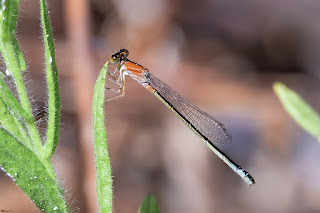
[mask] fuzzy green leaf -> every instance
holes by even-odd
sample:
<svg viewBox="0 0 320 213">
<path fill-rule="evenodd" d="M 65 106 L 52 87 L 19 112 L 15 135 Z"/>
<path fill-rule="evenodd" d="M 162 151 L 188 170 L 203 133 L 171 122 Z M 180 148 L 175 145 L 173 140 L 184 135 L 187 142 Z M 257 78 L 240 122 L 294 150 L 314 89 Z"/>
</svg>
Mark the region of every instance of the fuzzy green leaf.
<svg viewBox="0 0 320 213">
<path fill-rule="evenodd" d="M 0 128 L 0 148 L 1 152 L 0 159 L 0 169 L 4 170 L 7 174 L 32 200 L 42 212 L 70 212 L 65 202 L 61 193 L 62 191 L 55 179 L 47 170 L 47 168 L 39 159 L 35 154 L 21 143 L 13 136 L 5 130 Z"/>
<path fill-rule="evenodd" d="M 23 121 L 14 116 L 15 113 L 6 105 L 4 101 L 0 97 L 0 121 L 1 127 L 7 130 L 30 149 L 33 149 L 31 139 L 29 136 L 26 128 Z"/>
<path fill-rule="evenodd" d="M 153 195 L 149 195 L 147 196 L 146 196 L 144 200 L 140 206 L 138 212 L 139 213 L 160 213 L 160 211 L 157 201 L 156 197 Z"/>
<path fill-rule="evenodd" d="M 54 152 L 57 146 L 59 138 L 60 124 L 60 108 L 61 110 L 60 101 L 59 86 L 57 66 L 55 60 L 55 50 L 52 33 L 48 12 L 47 8 L 47 4 L 45 0 L 40 0 L 41 15 L 41 19 L 43 35 L 43 39 L 45 48 L 46 70 L 46 77 L 48 88 L 48 120 L 47 135 L 45 147 L 44 158 L 49 159 Z"/>
<path fill-rule="evenodd" d="M 284 108 L 300 127 L 301 127 L 310 134 L 316 137 L 320 143 L 320 118 L 319 116 L 313 108 L 309 105 L 297 94 L 293 91 L 291 90 L 282 83 L 278 82 L 276 82 L 273 86 L 274 90 L 281 102 Z"/>
<path fill-rule="evenodd" d="M 1 53 L 7 68 L 6 73 L 12 75 L 15 83 L 19 99 L 22 107 L 27 114 L 32 115 L 29 100 L 21 72 L 22 69 L 25 69 L 25 65 L 22 54 L 17 43 L 15 35 L 17 23 L 18 14 L 19 0 L 1 0 L 0 3 L 1 7 L 0 20 L 0 49 Z M 31 138 L 35 149 L 38 154 L 42 153 L 43 149 L 42 143 L 36 127 L 35 123 L 33 119 L 28 119 L 25 123 L 29 132 Z"/>
<path fill-rule="evenodd" d="M 99 212 L 104 213 L 112 213 L 112 201 L 113 197 L 112 184 L 112 174 L 110 161 L 107 147 L 107 143 L 106 132 L 104 124 L 105 120 L 104 111 L 105 87 L 106 69 L 108 63 L 107 62 L 101 70 L 95 86 L 94 92 L 93 103 L 93 117 L 94 139 L 94 147 L 96 170 L 97 194 L 98 200 Z"/>
<path fill-rule="evenodd" d="M 20 119 L 31 120 L 33 119 L 32 115 L 28 113 L 25 111 L 17 100 L 7 86 L 4 80 L 5 78 L 4 74 L 0 72 L 0 96 L 9 108 L 13 111 L 15 116 Z"/>
<path fill-rule="evenodd" d="M 4 128 L 10 132 L 19 140 L 24 144 L 30 149 L 34 149 L 33 148 L 32 142 L 25 125 L 25 121 L 32 121 L 32 116 L 25 111 L 8 88 L 4 81 L 4 74 L 0 72 L 0 115 L 0 122 Z"/>
<path fill-rule="evenodd" d="M 11 58 L 15 60 L 19 67 L 21 71 L 26 69 L 26 65 L 21 51 L 20 49 L 17 41 L 15 35 L 17 24 L 18 16 L 19 0 L 1 0 L 0 3 L 0 35 L 1 39 L 0 46 L 0 50 L 3 56 L 6 63 L 10 63 L 9 59 Z M 12 54 L 10 53 L 14 53 L 14 57 L 6 57 L 7 54 Z M 13 74 L 9 72 L 12 70 L 8 70 L 9 74 Z"/>
</svg>

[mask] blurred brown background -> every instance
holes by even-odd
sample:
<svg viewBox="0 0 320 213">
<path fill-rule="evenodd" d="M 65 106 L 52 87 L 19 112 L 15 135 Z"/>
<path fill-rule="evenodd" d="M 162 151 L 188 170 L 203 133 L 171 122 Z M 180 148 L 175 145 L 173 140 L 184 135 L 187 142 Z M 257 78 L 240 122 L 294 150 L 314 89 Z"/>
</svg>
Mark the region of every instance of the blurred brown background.
<svg viewBox="0 0 320 213">
<path fill-rule="evenodd" d="M 62 122 L 60 142 L 53 160 L 57 176 L 66 192 L 66 196 L 73 212 L 97 212 L 95 192 L 95 179 L 91 111 L 93 87 L 101 67 L 113 52 L 126 47 L 130 52 L 129 58 L 147 67 L 155 75 L 170 85 L 183 96 L 228 126 L 233 133 L 233 144 L 222 148 L 229 156 L 252 174 L 257 184 L 250 188 L 208 149 L 194 133 L 190 130 L 156 98 L 131 79 L 127 79 L 126 97 L 106 103 L 106 122 L 109 148 L 114 178 L 114 212 L 135 213 L 146 194 L 151 193 L 157 197 L 161 212 L 175 213 L 180 212 L 266 212 L 320 212 L 320 168 L 320 146 L 316 139 L 303 132 L 284 111 L 272 90 L 272 84 L 276 81 L 283 82 L 296 91 L 320 113 L 319 93 L 320 43 L 320 2 L 313 0 L 306 1 L 294 0 L 237 1 L 233 0 L 171 0 L 117 0 L 48 0 L 56 48 L 56 60 L 59 72 L 62 107 Z M 20 0 L 21 6 L 19 19 L 18 38 L 28 65 L 27 83 L 34 105 L 38 105 L 36 118 L 44 120 L 39 126 L 45 131 L 46 99 L 43 47 L 41 37 L 38 0 Z M 0 209 L 9 209 L 13 212 L 40 212 L 4 172 L 0 172 Z"/>
</svg>

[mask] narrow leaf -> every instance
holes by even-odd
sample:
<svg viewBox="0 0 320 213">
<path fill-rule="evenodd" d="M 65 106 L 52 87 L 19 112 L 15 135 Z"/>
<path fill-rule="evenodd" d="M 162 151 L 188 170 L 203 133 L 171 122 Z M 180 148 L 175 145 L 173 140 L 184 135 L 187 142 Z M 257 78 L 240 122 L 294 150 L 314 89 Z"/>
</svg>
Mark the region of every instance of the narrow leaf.
<svg viewBox="0 0 320 213">
<path fill-rule="evenodd" d="M 43 39 L 45 48 L 46 70 L 46 77 L 48 88 L 48 120 L 47 135 L 45 147 L 44 158 L 48 160 L 54 152 L 58 143 L 59 138 L 60 124 L 60 99 L 59 88 L 58 73 L 56 64 L 55 59 L 55 49 L 53 41 L 52 32 L 48 12 L 47 8 L 47 4 L 45 0 L 40 0 L 41 16 L 41 20 L 43 35 Z"/>
<path fill-rule="evenodd" d="M 305 102 L 300 96 L 293 91 L 291 90 L 282 83 L 278 82 L 276 82 L 273 86 L 274 90 L 281 102 L 284 108 L 300 127 L 301 127 L 310 134 L 316 137 L 320 143 L 320 118 L 319 116 L 312 107 Z"/>
<path fill-rule="evenodd" d="M 0 122 L 3 126 L 6 129 L 10 132 L 19 140 L 29 148 L 33 150 L 33 146 L 32 142 L 25 125 L 25 121 L 32 122 L 32 116 L 25 111 L 8 88 L 4 81 L 4 74 L 0 72 L 0 98 L 1 96 L 0 110 L 2 115 L 0 115 Z"/>
<path fill-rule="evenodd" d="M 25 126 L 23 121 L 18 119 L 17 117 L 13 115 L 14 113 L 5 103 L 0 97 L 0 121 L 1 127 L 7 130 L 30 149 L 33 149 L 32 143 Z"/>
<path fill-rule="evenodd" d="M 0 168 L 6 172 L 8 176 L 12 178 L 12 179 L 37 206 L 42 212 L 70 212 L 61 194 L 62 190 L 55 179 L 49 174 L 46 167 L 33 152 L 26 147 L 7 131 L 3 129 L 0 129 L 0 148 L 1 152 L 0 159 Z"/>
<path fill-rule="evenodd" d="M 7 86 L 4 80 L 4 74 L 0 72 L 0 96 L 9 108 L 13 111 L 15 116 L 17 116 L 17 118 L 27 120 L 31 120 L 33 119 L 32 115 L 26 112 L 22 107 L 18 101 L 14 96 L 10 90 Z"/>
<path fill-rule="evenodd" d="M 103 213 L 107 213 L 112 212 L 112 201 L 113 197 L 112 186 L 112 174 L 110 161 L 107 147 L 107 143 L 106 132 L 104 124 L 105 120 L 104 111 L 105 85 L 106 72 L 107 62 L 101 70 L 95 86 L 94 92 L 93 103 L 93 117 L 94 139 L 94 146 L 96 170 L 97 193 L 99 209 L 99 212 Z"/>
<path fill-rule="evenodd" d="M 1 9 L 0 12 L 0 50 L 3 58 L 6 65 L 6 73 L 12 75 L 15 83 L 19 99 L 22 107 L 27 113 L 27 114 L 32 115 L 32 113 L 27 93 L 21 72 L 22 69 L 25 69 L 25 63 L 21 52 L 17 43 L 15 35 L 17 23 L 18 15 L 19 0 L 0 0 Z M 43 149 L 41 140 L 36 127 L 35 123 L 33 119 L 28 119 L 30 120 L 26 120 L 26 124 L 35 149 L 38 154 L 42 153 Z"/>
<path fill-rule="evenodd" d="M 140 206 L 138 212 L 139 213 L 160 213 L 160 211 L 157 201 L 156 197 L 153 195 L 149 195 L 147 196 L 146 196 L 144 200 Z"/>
<path fill-rule="evenodd" d="M 19 0 L 0 0 L 0 33 L 1 39 L 3 43 L 0 46 L 0 50 L 3 55 L 7 55 L 8 53 L 13 52 L 14 53 L 14 57 L 21 71 L 26 69 L 26 65 L 21 51 L 20 49 L 17 41 L 15 35 L 17 25 L 18 15 L 19 4 Z M 10 58 L 8 57 L 4 57 L 4 60 L 8 60 Z M 12 50 L 8 51 L 8 48 Z M 6 61 L 7 63 L 10 61 Z"/>
</svg>

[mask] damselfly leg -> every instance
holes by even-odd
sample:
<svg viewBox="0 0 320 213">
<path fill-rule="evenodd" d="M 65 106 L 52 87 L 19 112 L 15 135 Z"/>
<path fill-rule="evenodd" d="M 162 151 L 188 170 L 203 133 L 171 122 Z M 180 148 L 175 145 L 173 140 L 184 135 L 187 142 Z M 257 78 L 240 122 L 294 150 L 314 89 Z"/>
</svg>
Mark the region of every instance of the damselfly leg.
<svg viewBox="0 0 320 213">
<path fill-rule="evenodd" d="M 105 102 L 119 98 L 124 96 L 125 94 L 125 79 L 123 74 L 118 70 L 118 66 L 109 66 L 109 64 L 107 68 L 106 66 L 107 72 L 107 80 L 117 85 L 119 87 L 115 89 L 110 87 L 106 85 L 106 89 L 114 92 L 118 94 L 118 95 L 108 98 L 106 98 Z M 117 78 L 116 75 L 118 72 L 119 76 Z"/>
</svg>

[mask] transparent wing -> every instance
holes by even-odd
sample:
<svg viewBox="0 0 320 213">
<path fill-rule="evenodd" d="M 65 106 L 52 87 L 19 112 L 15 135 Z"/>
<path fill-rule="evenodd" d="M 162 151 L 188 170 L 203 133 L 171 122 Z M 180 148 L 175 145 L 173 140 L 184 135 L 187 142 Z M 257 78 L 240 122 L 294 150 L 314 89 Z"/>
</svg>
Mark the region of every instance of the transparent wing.
<svg viewBox="0 0 320 213">
<path fill-rule="evenodd" d="M 200 109 L 196 106 L 190 103 L 162 81 L 150 73 L 145 74 L 146 82 L 156 89 L 161 96 L 178 112 L 187 120 L 188 120 L 193 127 L 202 135 L 208 139 L 211 143 L 218 144 L 229 145 L 232 141 L 232 136 L 230 130 L 223 124 L 218 121 L 210 115 Z"/>
</svg>

